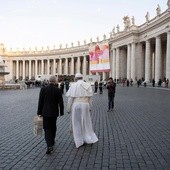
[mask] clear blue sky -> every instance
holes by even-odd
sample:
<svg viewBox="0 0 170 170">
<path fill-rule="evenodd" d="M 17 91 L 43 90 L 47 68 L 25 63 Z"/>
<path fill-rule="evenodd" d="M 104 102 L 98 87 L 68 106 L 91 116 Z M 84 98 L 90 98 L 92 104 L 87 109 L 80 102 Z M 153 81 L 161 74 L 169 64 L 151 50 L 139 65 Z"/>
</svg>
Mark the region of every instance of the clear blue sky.
<svg viewBox="0 0 170 170">
<path fill-rule="evenodd" d="M 134 16 L 136 25 L 142 25 L 145 21 L 145 15 L 148 10 L 150 14 L 150 18 L 156 17 L 156 8 L 159 3 L 162 12 L 167 9 L 167 0 L 96 0 L 35 0 L 0 0 L 0 43 L 4 43 L 8 50 L 10 48 L 16 49 L 17 48 L 21 49 L 23 48 L 27 49 L 30 47 L 34 48 L 35 46 L 39 48 L 49 46 L 51 49 L 54 45 L 58 48 L 60 43 L 62 43 L 64 47 L 67 42 L 70 47 L 72 41 L 76 46 L 78 40 L 82 45 L 85 39 L 88 43 L 92 37 L 95 42 L 98 35 L 101 40 L 105 33 L 108 37 L 114 26 L 120 25 L 120 30 L 124 30 L 123 22 L 123 18 L 126 14 L 130 17 Z"/>
</svg>

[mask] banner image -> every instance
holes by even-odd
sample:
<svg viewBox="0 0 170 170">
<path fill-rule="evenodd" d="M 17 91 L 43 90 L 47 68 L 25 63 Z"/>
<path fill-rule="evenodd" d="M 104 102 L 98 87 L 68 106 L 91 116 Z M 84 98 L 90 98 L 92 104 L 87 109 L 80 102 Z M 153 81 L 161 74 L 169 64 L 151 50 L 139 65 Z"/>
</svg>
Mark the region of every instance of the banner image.
<svg viewBox="0 0 170 170">
<path fill-rule="evenodd" d="M 89 53 L 90 67 L 90 71 L 93 72 L 109 72 L 110 70 L 109 53 L 109 47 L 108 43 L 104 43 L 106 44 L 98 44 L 94 45 L 89 48 Z"/>
</svg>

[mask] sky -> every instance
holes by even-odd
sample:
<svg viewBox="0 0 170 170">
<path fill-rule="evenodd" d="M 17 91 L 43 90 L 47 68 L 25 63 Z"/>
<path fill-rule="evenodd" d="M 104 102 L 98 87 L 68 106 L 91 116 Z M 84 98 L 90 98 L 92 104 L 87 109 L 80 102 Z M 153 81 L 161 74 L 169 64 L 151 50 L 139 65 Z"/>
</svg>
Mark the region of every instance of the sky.
<svg viewBox="0 0 170 170">
<path fill-rule="evenodd" d="M 97 0 L 0 0 L 0 43 L 4 44 L 7 49 L 13 48 L 11 49 L 15 51 L 18 47 L 19 50 L 33 48 L 37 47 L 37 49 L 41 49 L 42 45 L 45 49 L 48 45 L 50 49 L 59 48 L 59 44 L 61 44 L 65 47 L 66 42 L 70 48 L 73 41 L 75 47 L 80 40 L 80 44 L 84 44 L 84 39 L 88 43 L 91 37 L 96 42 L 97 35 L 101 41 L 105 33 L 107 37 L 109 37 L 109 32 L 111 32 L 114 26 L 115 28 L 119 23 L 120 31 L 124 29 L 123 21 L 123 17 L 128 15 L 131 18 L 133 15 L 135 19 L 135 24 L 138 26 L 143 24 L 146 21 L 145 16 L 148 10 L 150 16 L 150 20 L 156 16 L 156 10 L 158 3 L 161 8 L 161 12 L 164 12 L 167 8 L 167 0 Z"/>
</svg>

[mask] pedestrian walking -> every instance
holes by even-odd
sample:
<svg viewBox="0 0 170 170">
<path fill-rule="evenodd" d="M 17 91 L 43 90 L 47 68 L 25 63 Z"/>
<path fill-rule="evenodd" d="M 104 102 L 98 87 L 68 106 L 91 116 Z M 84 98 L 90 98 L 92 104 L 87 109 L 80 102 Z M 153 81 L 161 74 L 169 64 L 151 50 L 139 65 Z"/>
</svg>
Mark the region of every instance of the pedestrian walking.
<svg viewBox="0 0 170 170">
<path fill-rule="evenodd" d="M 98 86 L 98 81 L 96 80 L 94 84 L 95 89 L 94 93 L 97 94 Z"/>
<path fill-rule="evenodd" d="M 64 115 L 64 110 L 63 99 L 61 91 L 56 85 L 57 83 L 56 77 L 55 76 L 51 76 L 49 79 L 49 83 L 48 85 L 41 88 L 39 96 L 38 108 L 37 115 L 42 116 L 43 116 L 43 127 L 45 134 L 45 140 L 47 145 L 47 149 L 46 154 L 50 154 L 53 150 L 53 146 L 55 143 L 56 131 L 57 127 L 56 124 L 57 118 L 60 114 L 60 116 Z"/>
<path fill-rule="evenodd" d="M 64 84 L 63 80 L 60 84 L 60 88 L 63 95 L 64 93 Z"/>
<path fill-rule="evenodd" d="M 67 98 L 68 96 L 67 111 L 72 113 L 71 114 L 72 126 L 74 140 L 75 142 L 76 148 L 78 148 L 84 144 L 86 144 L 84 143 L 90 144 L 94 143 L 98 141 L 98 139 L 96 135 L 93 130 L 91 118 L 90 113 L 90 105 L 91 107 L 93 93 L 91 85 L 83 80 L 83 76 L 81 73 L 77 73 L 75 76 L 75 83 L 73 83 L 66 94 Z"/>
<path fill-rule="evenodd" d="M 113 111 L 114 106 L 114 102 L 116 87 L 116 83 L 114 82 L 112 77 L 110 77 L 107 84 L 108 94 L 108 112 Z"/>
<path fill-rule="evenodd" d="M 127 87 L 129 87 L 129 80 L 127 78 L 126 83 Z"/>
<path fill-rule="evenodd" d="M 69 80 L 67 79 L 66 78 L 65 85 L 66 93 L 68 91 L 70 84 Z"/>
<path fill-rule="evenodd" d="M 133 79 L 131 77 L 130 84 L 132 87 L 133 85 Z"/>
<path fill-rule="evenodd" d="M 166 79 L 165 86 L 167 89 L 169 84 L 169 79 Z"/>
<path fill-rule="evenodd" d="M 103 82 L 101 80 L 99 83 L 99 90 L 100 92 L 98 93 L 102 94 L 103 92 Z"/>
<path fill-rule="evenodd" d="M 155 87 L 155 79 L 152 79 L 152 87 Z"/>
</svg>

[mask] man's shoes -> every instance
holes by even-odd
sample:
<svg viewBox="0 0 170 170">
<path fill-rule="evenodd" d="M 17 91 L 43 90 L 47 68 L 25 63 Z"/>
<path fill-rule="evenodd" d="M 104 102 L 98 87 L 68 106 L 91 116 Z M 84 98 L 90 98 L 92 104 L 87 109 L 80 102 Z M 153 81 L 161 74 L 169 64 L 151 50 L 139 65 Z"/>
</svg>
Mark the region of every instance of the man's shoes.
<svg viewBox="0 0 170 170">
<path fill-rule="evenodd" d="M 112 112 L 113 111 L 113 107 L 112 109 L 107 110 L 107 112 Z"/>
<path fill-rule="evenodd" d="M 53 147 L 48 147 L 46 153 L 46 154 L 50 154 L 53 150 Z"/>
</svg>

